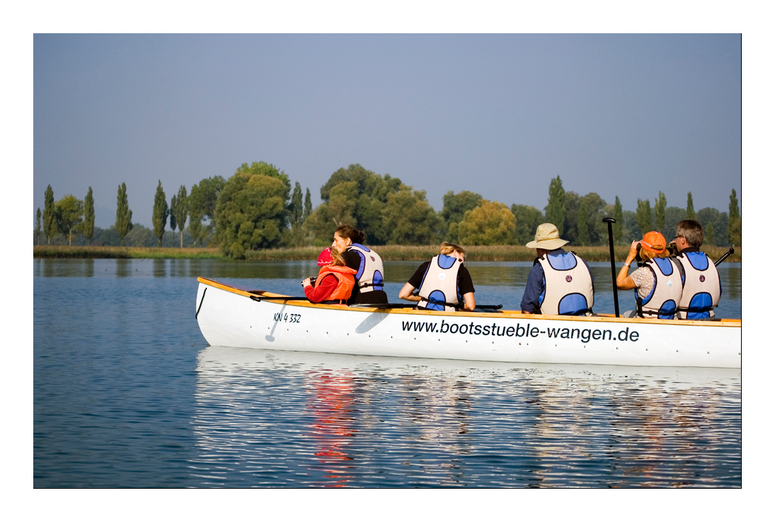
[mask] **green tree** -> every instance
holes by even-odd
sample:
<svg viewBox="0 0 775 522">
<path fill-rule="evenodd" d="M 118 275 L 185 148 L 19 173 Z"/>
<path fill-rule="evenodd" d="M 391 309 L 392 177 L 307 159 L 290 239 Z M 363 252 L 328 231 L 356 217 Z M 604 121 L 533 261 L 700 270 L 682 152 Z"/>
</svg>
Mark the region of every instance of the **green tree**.
<svg viewBox="0 0 775 522">
<path fill-rule="evenodd" d="M 171 225 L 173 218 L 179 230 L 180 236 L 180 247 L 183 248 L 183 234 L 188 217 L 189 211 L 189 206 L 187 190 L 185 185 L 181 185 L 178 192 L 177 196 L 172 196 L 175 203 L 174 207 L 171 211 Z"/>
<path fill-rule="evenodd" d="M 373 245 L 387 244 L 393 234 L 383 219 L 383 213 L 388 201 L 388 195 L 398 193 L 402 185 L 401 180 L 387 175 L 381 176 L 370 171 L 358 164 L 352 164 L 346 169 L 338 169 L 321 188 L 322 203 L 312 212 L 307 223 L 310 231 L 318 242 L 329 242 L 338 224 L 348 224 L 365 232 L 367 243 Z"/>
<path fill-rule="evenodd" d="M 443 197 L 443 206 L 441 214 L 443 221 L 443 226 L 446 231 L 446 236 L 450 242 L 454 242 L 458 241 L 458 226 L 467 211 L 472 210 L 478 206 L 483 199 L 481 195 L 468 191 L 462 191 L 456 195 L 453 191 L 448 191 Z"/>
<path fill-rule="evenodd" d="M 586 246 L 590 244 L 589 223 L 588 210 L 586 201 L 582 200 L 577 215 L 577 227 L 578 233 L 577 242 L 579 245 Z"/>
<path fill-rule="evenodd" d="M 742 233 L 741 224 L 741 214 L 736 192 L 733 188 L 730 197 L 728 220 L 728 231 L 727 235 L 728 241 L 731 245 L 741 245 L 741 237 Z"/>
<path fill-rule="evenodd" d="M 621 244 L 623 235 L 623 211 L 622 206 L 620 200 L 616 195 L 615 200 L 613 215 L 612 217 L 615 219 L 616 223 L 614 223 L 612 227 L 612 231 L 613 237 L 615 244 Z"/>
<path fill-rule="evenodd" d="M 36 244 L 39 245 L 40 243 L 41 224 L 41 220 L 42 214 L 40 208 L 37 209 L 36 217 L 35 240 Z"/>
<path fill-rule="evenodd" d="M 653 223 L 650 203 L 650 199 L 642 200 L 638 199 L 637 202 L 636 216 L 637 226 L 641 232 L 641 237 L 648 232 L 653 230 L 652 221 Z"/>
<path fill-rule="evenodd" d="M 399 191 L 387 193 L 387 201 L 382 211 L 382 215 L 385 226 L 389 232 L 386 243 L 408 245 L 426 245 L 435 243 L 439 241 L 438 229 L 440 224 L 436 213 L 427 201 L 425 190 L 413 191 L 411 186 L 401 185 Z"/>
<path fill-rule="evenodd" d="M 290 194 L 290 184 L 286 175 L 275 167 L 262 162 L 255 168 L 240 168 L 225 184 L 219 194 L 216 207 L 216 233 L 218 241 L 225 255 L 237 259 L 244 258 L 247 251 L 280 246 L 287 220 L 287 204 Z"/>
<path fill-rule="evenodd" d="M 313 210 L 312 208 L 311 195 L 309 188 L 306 189 L 304 202 L 304 206 L 303 221 L 306 221 L 311 214 Z"/>
<path fill-rule="evenodd" d="M 222 176 L 216 176 L 201 180 L 199 183 L 192 186 L 191 192 L 188 197 L 188 202 L 190 219 L 189 230 L 195 245 L 199 241 L 203 245 L 207 237 L 216 227 L 215 217 L 218 195 L 223 188 L 226 182 Z M 203 219 L 208 219 L 207 225 L 203 226 Z"/>
<path fill-rule="evenodd" d="M 158 247 L 162 246 L 162 240 L 169 215 L 169 208 L 166 200 L 166 196 L 162 187 L 161 181 L 159 179 L 154 199 L 154 204 L 152 216 L 152 221 L 154 230 L 154 234 L 158 239 Z"/>
<path fill-rule="evenodd" d="M 177 226 L 176 212 L 177 210 L 178 200 L 177 195 L 173 195 L 170 203 L 169 210 L 170 228 L 172 232 L 172 239 L 174 243 L 174 233 Z M 181 235 L 181 243 L 182 241 L 182 233 Z"/>
<path fill-rule="evenodd" d="M 561 178 L 558 176 L 550 181 L 548 204 L 545 211 L 547 221 L 554 224 L 558 229 L 559 234 L 562 238 L 564 231 L 566 194 L 563 188 Z"/>
<path fill-rule="evenodd" d="M 466 245 L 510 245 L 516 243 L 516 220 L 514 215 L 505 204 L 495 201 L 482 200 L 477 207 L 466 212 L 458 227 L 459 241 Z"/>
<path fill-rule="evenodd" d="M 532 206 L 512 204 L 511 211 L 515 218 L 515 235 L 516 243 L 523 245 L 534 239 L 537 226 L 546 221 L 541 211 Z"/>
<path fill-rule="evenodd" d="M 713 223 L 709 223 L 707 227 L 705 228 L 704 233 L 704 244 L 710 245 L 714 245 L 714 232 Z"/>
<path fill-rule="evenodd" d="M 131 228 L 131 210 L 129 209 L 128 200 L 126 192 L 126 186 L 124 182 L 118 187 L 117 202 L 116 221 L 115 225 L 119 240 L 120 246 L 124 246 L 124 241 L 127 234 Z"/>
<path fill-rule="evenodd" d="M 84 222 L 83 220 L 82 230 L 88 244 L 91 243 L 94 236 L 95 224 L 95 214 L 93 192 L 91 187 L 89 187 L 84 202 Z"/>
<path fill-rule="evenodd" d="M 696 219 L 701 225 L 705 234 L 704 243 L 708 244 L 707 233 L 708 228 L 711 227 L 713 231 L 713 245 L 719 245 L 728 244 L 728 233 L 729 222 L 727 212 L 719 212 L 716 208 L 706 207 L 696 212 Z"/>
<path fill-rule="evenodd" d="M 685 219 L 691 219 L 695 221 L 696 217 L 693 204 L 693 200 L 691 192 L 689 192 L 687 196 L 687 205 L 686 210 Z"/>
<path fill-rule="evenodd" d="M 72 246 L 72 233 L 76 231 L 83 220 L 83 202 L 72 195 L 67 195 L 55 204 L 56 211 L 57 228 L 68 237 L 68 244 Z"/>
<path fill-rule="evenodd" d="M 665 220 L 666 198 L 665 194 L 659 190 L 659 197 L 655 199 L 655 204 L 654 211 L 656 226 L 656 231 L 664 234 L 665 230 Z"/>
<path fill-rule="evenodd" d="M 303 221 L 304 216 L 303 197 L 301 186 L 299 182 L 296 182 L 293 190 L 289 207 L 290 221 L 292 227 L 299 227 Z"/>
<path fill-rule="evenodd" d="M 58 233 L 57 226 L 57 220 L 53 190 L 49 183 L 45 192 L 44 210 L 42 215 L 43 219 L 43 227 L 47 240 L 47 244 L 51 244 L 51 239 Z"/>
</svg>

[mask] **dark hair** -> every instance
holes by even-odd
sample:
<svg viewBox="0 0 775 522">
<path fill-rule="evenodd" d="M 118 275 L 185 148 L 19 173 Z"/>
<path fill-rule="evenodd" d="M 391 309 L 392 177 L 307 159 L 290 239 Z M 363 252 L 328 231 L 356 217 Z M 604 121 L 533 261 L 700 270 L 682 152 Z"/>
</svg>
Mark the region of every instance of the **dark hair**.
<svg viewBox="0 0 775 522">
<path fill-rule="evenodd" d="M 693 247 L 698 248 L 702 246 L 704 238 L 703 230 L 701 224 L 695 220 L 688 219 L 680 221 L 677 225 L 677 230 L 676 235 L 685 237 L 688 244 Z"/>
<path fill-rule="evenodd" d="M 335 231 L 335 233 L 338 233 L 340 237 L 345 238 L 349 238 L 354 243 L 362 244 L 365 239 L 364 233 L 360 231 L 349 225 L 339 225 Z"/>
</svg>

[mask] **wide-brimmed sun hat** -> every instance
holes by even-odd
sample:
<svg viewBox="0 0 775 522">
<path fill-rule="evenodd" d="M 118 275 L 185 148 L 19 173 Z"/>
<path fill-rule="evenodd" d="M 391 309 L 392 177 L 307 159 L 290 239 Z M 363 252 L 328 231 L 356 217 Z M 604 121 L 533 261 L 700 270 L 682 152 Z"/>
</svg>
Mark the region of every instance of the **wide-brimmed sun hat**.
<svg viewBox="0 0 775 522">
<path fill-rule="evenodd" d="M 655 231 L 651 231 L 646 233 L 640 243 L 641 247 L 655 254 L 661 254 L 666 249 L 666 241 L 664 237 L 660 232 Z"/>
<path fill-rule="evenodd" d="M 561 247 L 568 243 L 568 241 L 561 239 L 557 227 L 551 223 L 543 223 L 536 228 L 535 240 L 528 243 L 525 246 L 529 248 L 538 248 L 548 250 L 553 250 Z"/>
<path fill-rule="evenodd" d="M 320 254 L 318 258 L 318 263 L 317 261 L 318 266 L 327 266 L 333 261 L 330 248 L 325 248 Z"/>
</svg>

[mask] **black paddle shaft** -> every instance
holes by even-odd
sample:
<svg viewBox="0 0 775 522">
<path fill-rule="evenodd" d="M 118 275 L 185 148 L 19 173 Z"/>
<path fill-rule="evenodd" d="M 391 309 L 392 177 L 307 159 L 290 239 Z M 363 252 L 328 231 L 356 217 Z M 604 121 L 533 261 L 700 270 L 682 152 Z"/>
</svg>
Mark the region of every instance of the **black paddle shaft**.
<svg viewBox="0 0 775 522">
<path fill-rule="evenodd" d="M 728 257 L 732 254 L 734 254 L 734 248 L 732 247 L 720 258 L 713 264 L 716 266 L 720 264 Z"/>
<path fill-rule="evenodd" d="M 619 308 L 617 287 L 616 280 L 616 275 L 614 251 L 612 224 L 617 222 L 614 218 L 606 217 L 602 221 L 608 224 L 608 231 L 610 255 L 612 276 L 613 290 L 615 309 L 615 313 L 616 317 L 619 317 Z"/>
</svg>

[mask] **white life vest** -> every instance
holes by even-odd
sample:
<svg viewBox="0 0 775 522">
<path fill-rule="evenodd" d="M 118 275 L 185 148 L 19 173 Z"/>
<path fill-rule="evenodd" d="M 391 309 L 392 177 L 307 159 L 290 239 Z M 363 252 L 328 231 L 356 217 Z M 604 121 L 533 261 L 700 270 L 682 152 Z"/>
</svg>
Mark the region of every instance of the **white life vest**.
<svg viewBox="0 0 775 522">
<path fill-rule="evenodd" d="M 545 315 L 577 315 L 587 312 L 591 312 L 594 302 L 594 291 L 591 273 L 585 263 L 573 251 L 556 255 L 546 254 L 537 259 L 544 271 L 545 288 L 539 299 L 541 313 Z"/>
<path fill-rule="evenodd" d="M 457 258 L 445 255 L 438 255 L 433 257 L 429 264 L 420 286 L 418 294 L 422 299 L 416 308 L 434 310 L 455 311 L 460 303 L 458 292 L 458 272 L 463 263 Z"/>
<path fill-rule="evenodd" d="M 379 255 L 365 246 L 357 243 L 352 243 L 348 249 L 357 253 L 361 259 L 360 265 L 355 276 L 360 293 L 364 293 L 374 291 L 384 291 L 384 272 L 383 263 Z"/>
<path fill-rule="evenodd" d="M 718 272 L 712 261 L 705 253 L 698 251 L 679 253 L 676 259 L 683 267 L 684 275 L 683 293 L 678 308 L 678 319 L 706 319 L 716 317 L 713 309 L 718 305 L 722 291 Z"/>
<path fill-rule="evenodd" d="M 656 316 L 661 319 L 673 319 L 677 310 L 682 294 L 682 286 L 680 270 L 676 262 L 669 258 L 654 258 L 644 264 L 650 269 L 655 279 L 654 285 L 649 295 L 642 299 L 638 297 L 637 288 L 635 290 L 636 300 L 638 307 L 638 315 L 642 317 L 651 317 Z"/>
</svg>

